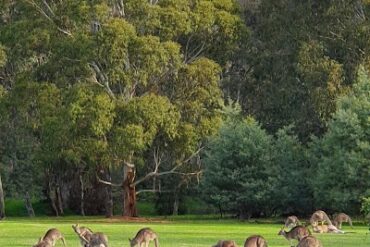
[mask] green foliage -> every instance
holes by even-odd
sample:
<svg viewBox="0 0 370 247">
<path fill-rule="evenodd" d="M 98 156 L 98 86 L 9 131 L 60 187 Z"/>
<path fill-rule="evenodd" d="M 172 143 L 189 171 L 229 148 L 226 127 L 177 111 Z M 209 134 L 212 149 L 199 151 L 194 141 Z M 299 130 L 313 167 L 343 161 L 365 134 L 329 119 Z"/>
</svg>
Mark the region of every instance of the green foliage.
<svg viewBox="0 0 370 247">
<path fill-rule="evenodd" d="M 360 70 L 358 80 L 353 86 L 353 90 L 345 96 L 341 97 L 338 103 L 338 109 L 329 123 L 328 131 L 319 143 L 321 152 L 317 154 L 319 158 L 317 170 L 314 178 L 314 185 L 315 199 L 318 206 L 340 211 L 358 211 L 360 204 L 360 198 L 369 195 L 369 190 L 370 186 L 368 178 L 369 174 L 370 134 L 369 128 L 370 102 L 370 81 L 367 72 Z"/>
<path fill-rule="evenodd" d="M 229 212 L 238 213 L 241 218 L 254 215 L 259 215 L 267 212 L 266 204 L 269 200 L 269 193 L 271 184 L 269 180 L 269 169 L 271 158 L 270 154 L 272 141 L 270 136 L 263 130 L 254 119 L 250 118 L 240 121 L 229 121 L 224 123 L 217 136 L 211 139 L 207 149 L 205 160 L 206 168 L 204 174 L 204 188 L 205 192 L 214 203 L 225 211 Z"/>
<path fill-rule="evenodd" d="M 272 208 L 273 213 L 286 214 L 307 215 L 311 213 L 313 204 L 310 180 L 310 174 L 311 172 L 305 151 L 305 147 L 300 142 L 298 138 L 293 131 L 293 126 L 289 126 L 278 131 L 273 141 L 272 162 L 271 173 L 275 174 L 271 178 L 273 181 L 273 185 L 270 204 Z"/>
<path fill-rule="evenodd" d="M 364 214 L 365 218 L 369 219 L 370 213 L 370 197 L 363 197 L 362 199 L 361 208 L 361 212 Z"/>
</svg>

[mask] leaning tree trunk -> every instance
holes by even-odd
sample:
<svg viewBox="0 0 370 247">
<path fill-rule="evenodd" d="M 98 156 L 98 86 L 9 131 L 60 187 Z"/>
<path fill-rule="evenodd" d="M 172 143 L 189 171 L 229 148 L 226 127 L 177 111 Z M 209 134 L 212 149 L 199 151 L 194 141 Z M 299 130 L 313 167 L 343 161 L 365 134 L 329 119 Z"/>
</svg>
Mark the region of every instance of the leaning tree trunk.
<svg viewBox="0 0 370 247">
<path fill-rule="evenodd" d="M 24 201 L 25 199 L 25 205 L 27 212 L 29 216 L 30 217 L 34 217 L 35 215 L 31 200 L 30 196 L 28 192 L 28 190 L 25 195 Z"/>
<path fill-rule="evenodd" d="M 136 189 L 134 185 L 135 175 L 135 167 L 132 165 L 125 164 L 124 169 L 123 193 L 123 204 L 124 202 L 123 209 L 123 216 L 136 217 L 138 216 L 136 205 Z"/>
<path fill-rule="evenodd" d="M 0 220 L 2 220 L 5 216 L 5 210 L 4 195 L 2 184 L 1 175 L 0 173 Z"/>
</svg>

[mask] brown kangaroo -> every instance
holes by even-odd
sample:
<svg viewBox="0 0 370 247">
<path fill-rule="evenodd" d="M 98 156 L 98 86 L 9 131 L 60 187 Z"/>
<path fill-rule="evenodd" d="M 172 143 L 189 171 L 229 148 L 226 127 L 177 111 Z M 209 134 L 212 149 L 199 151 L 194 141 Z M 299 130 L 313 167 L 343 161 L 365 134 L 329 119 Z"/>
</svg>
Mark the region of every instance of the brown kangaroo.
<svg viewBox="0 0 370 247">
<path fill-rule="evenodd" d="M 323 225 L 325 221 L 329 224 L 327 225 L 333 225 L 327 214 L 323 211 L 321 210 L 317 210 L 319 211 L 315 211 L 312 215 L 310 219 L 310 224 L 313 225 L 314 225 L 315 222 L 319 223 L 317 222 L 321 221 L 322 226 Z"/>
<path fill-rule="evenodd" d="M 236 243 L 234 242 L 236 241 L 228 240 L 219 240 L 217 244 L 212 246 L 213 247 L 238 247 Z"/>
<path fill-rule="evenodd" d="M 292 240 L 294 240 L 294 239 L 299 241 L 305 237 L 309 236 L 310 234 L 309 230 L 306 227 L 302 226 L 296 226 L 289 231 L 290 232 L 284 231 L 284 225 L 280 231 L 279 231 L 278 235 L 282 235 L 283 236 L 289 241 L 291 246 L 295 246 L 292 244 Z"/>
<path fill-rule="evenodd" d="M 244 247 L 268 247 L 267 242 L 262 236 L 258 235 L 255 235 L 248 237 L 245 242 Z"/>
<path fill-rule="evenodd" d="M 94 233 L 88 228 L 84 227 L 80 227 L 77 223 L 76 225 L 72 225 L 72 227 L 80 239 L 81 246 L 86 247 L 108 247 L 108 239 L 106 235 L 102 233 L 98 232 Z"/>
<path fill-rule="evenodd" d="M 137 246 L 141 247 L 145 242 L 145 247 L 148 247 L 150 242 L 150 241 L 154 241 L 155 247 L 159 247 L 158 236 L 154 231 L 149 228 L 144 228 L 140 230 L 139 230 L 134 239 L 129 239 L 130 245 L 132 247 L 139 245 Z"/>
<path fill-rule="evenodd" d="M 54 228 L 50 229 L 49 229 L 44 236 L 45 237 L 40 238 L 37 244 L 32 247 L 52 247 L 54 246 L 56 241 L 60 239 L 63 243 L 64 246 L 66 246 L 64 237 L 63 236 L 60 231 Z"/>
<path fill-rule="evenodd" d="M 322 247 L 322 245 L 320 241 L 313 236 L 311 235 L 306 237 L 301 240 L 300 241 L 297 246 L 298 247 Z"/>
<path fill-rule="evenodd" d="M 312 226 L 313 227 L 313 231 L 316 233 L 344 233 L 344 231 L 338 229 L 333 225 L 318 225 L 316 221 Z"/>
<path fill-rule="evenodd" d="M 302 225 L 301 224 L 299 220 L 296 216 L 293 215 L 288 217 L 287 218 L 284 225 L 286 227 L 294 227 L 298 225 Z"/>
<path fill-rule="evenodd" d="M 352 221 L 349 215 L 348 215 L 344 213 L 341 213 L 337 214 L 334 218 L 333 223 L 334 221 L 334 226 L 335 226 L 339 229 L 343 228 L 342 227 L 342 222 L 348 222 L 351 227 L 352 228 L 353 228 Z"/>
</svg>

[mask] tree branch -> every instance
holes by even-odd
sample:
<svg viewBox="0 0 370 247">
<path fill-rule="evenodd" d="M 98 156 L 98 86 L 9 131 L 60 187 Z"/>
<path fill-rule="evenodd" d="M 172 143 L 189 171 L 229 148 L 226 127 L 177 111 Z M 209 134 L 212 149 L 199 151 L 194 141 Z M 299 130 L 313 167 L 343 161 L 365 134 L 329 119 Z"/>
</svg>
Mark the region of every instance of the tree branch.
<svg viewBox="0 0 370 247">
<path fill-rule="evenodd" d="M 103 184 L 115 187 L 123 187 L 123 186 L 122 182 L 121 184 L 117 184 L 107 181 L 100 179 L 98 175 L 96 173 L 96 177 L 98 181 L 98 182 Z"/>
<path fill-rule="evenodd" d="M 72 33 L 59 27 L 49 15 L 38 5 L 33 1 L 31 0 L 24 0 L 28 3 L 34 7 L 35 7 L 35 9 L 49 21 L 55 25 L 58 30 L 59 31 L 69 36 L 73 36 Z M 48 9 L 51 13 L 51 14 L 55 14 L 54 13 L 51 9 L 49 5 L 44 1 L 43 1 L 46 5 Z"/>
<path fill-rule="evenodd" d="M 199 148 L 199 149 L 186 159 L 181 162 L 170 170 L 169 171 L 159 172 L 158 171 L 161 159 L 159 159 L 156 161 L 156 165 L 154 171 L 151 172 L 146 175 L 142 178 L 138 180 L 134 183 L 131 185 L 134 187 L 143 182 L 155 176 L 157 177 L 170 174 L 176 174 L 186 176 L 192 176 L 196 175 L 198 177 L 201 175 L 202 171 L 192 172 L 189 173 L 179 172 L 177 170 L 201 152 L 202 149 L 203 151 L 203 147 Z M 154 152 L 154 156 L 155 154 L 157 152 Z"/>
</svg>

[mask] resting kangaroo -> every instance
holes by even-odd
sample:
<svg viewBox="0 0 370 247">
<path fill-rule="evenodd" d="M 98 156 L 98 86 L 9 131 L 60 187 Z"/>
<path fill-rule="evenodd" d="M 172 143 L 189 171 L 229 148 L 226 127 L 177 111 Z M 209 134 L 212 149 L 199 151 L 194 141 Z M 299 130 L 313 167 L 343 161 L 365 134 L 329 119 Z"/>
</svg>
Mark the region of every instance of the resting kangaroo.
<svg viewBox="0 0 370 247">
<path fill-rule="evenodd" d="M 230 240 L 219 240 L 217 244 L 212 246 L 213 247 L 238 247 L 236 243 L 234 241 Z"/>
<path fill-rule="evenodd" d="M 139 245 L 137 246 L 141 247 L 145 242 L 145 247 L 148 247 L 150 241 L 154 241 L 155 245 L 155 247 L 159 247 L 158 236 L 154 231 L 149 228 L 144 228 L 140 230 L 139 230 L 134 239 L 129 239 L 130 245 L 132 247 Z"/>
<path fill-rule="evenodd" d="M 72 227 L 80 239 L 81 246 L 86 247 L 108 247 L 108 239 L 106 235 L 102 233 L 98 232 L 94 233 L 88 228 L 84 227 L 80 227 L 77 223 L 76 225 L 72 225 Z"/>
<path fill-rule="evenodd" d="M 315 223 L 311 226 L 313 227 L 313 231 L 316 233 L 344 233 L 344 231 L 338 229 L 333 225 L 319 225 L 316 223 Z"/>
<path fill-rule="evenodd" d="M 283 230 L 284 228 L 284 227 L 279 231 L 278 235 L 282 235 L 283 236 L 289 241 L 290 241 L 290 245 L 293 246 L 292 241 L 294 239 L 299 241 L 305 237 L 309 236 L 310 234 L 310 233 L 306 227 L 302 226 L 296 226 L 293 228 L 288 232 Z"/>
<path fill-rule="evenodd" d="M 342 227 L 342 222 L 348 222 L 352 229 L 353 227 L 351 217 L 344 213 L 340 213 L 338 214 L 334 217 L 333 223 L 334 221 L 334 226 L 335 226 L 339 229 L 343 228 Z"/>
<path fill-rule="evenodd" d="M 291 216 L 287 217 L 287 218 L 284 225 L 286 227 L 294 227 L 298 225 L 302 225 L 301 224 L 299 220 L 296 216 L 292 215 L 294 216 Z"/>
<path fill-rule="evenodd" d="M 319 211 L 314 212 L 311 217 L 310 220 L 310 222 L 311 226 L 312 224 L 313 226 L 316 221 L 318 223 L 320 220 L 323 226 L 325 220 L 329 225 L 333 225 L 331 221 L 325 212 L 321 210 L 317 210 Z"/>
<path fill-rule="evenodd" d="M 49 229 L 44 236 L 45 237 L 40 238 L 37 244 L 32 247 L 52 247 L 54 246 L 56 241 L 60 239 L 63 243 L 64 246 L 66 246 L 64 237 L 63 236 L 60 232 L 60 231 L 54 228 L 50 229 Z"/>
<path fill-rule="evenodd" d="M 255 235 L 248 237 L 245 242 L 244 247 L 268 247 L 267 242 L 262 236 L 258 235 Z"/>
<path fill-rule="evenodd" d="M 313 236 L 311 235 L 309 236 L 308 236 L 304 238 L 298 243 L 297 247 L 322 247 L 322 245 L 320 241 Z"/>
</svg>

